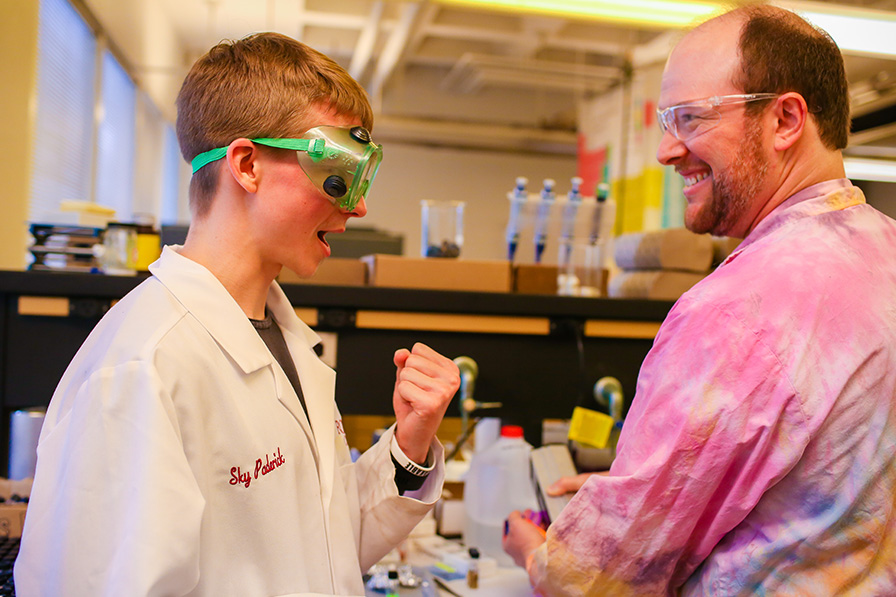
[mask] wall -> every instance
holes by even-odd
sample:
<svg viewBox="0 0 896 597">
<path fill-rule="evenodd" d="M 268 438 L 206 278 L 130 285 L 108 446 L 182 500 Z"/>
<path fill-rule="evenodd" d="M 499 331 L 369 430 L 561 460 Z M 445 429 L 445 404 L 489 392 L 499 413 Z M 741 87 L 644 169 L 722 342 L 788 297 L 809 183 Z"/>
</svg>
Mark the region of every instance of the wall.
<svg viewBox="0 0 896 597">
<path fill-rule="evenodd" d="M 655 111 L 660 89 L 663 64 L 651 64 L 638 69 L 627 86 L 620 87 L 582 104 L 579 115 L 582 155 L 592 160 L 607 162 L 606 172 L 617 207 L 615 233 L 620 234 L 683 226 L 684 199 L 681 192 L 682 180 L 671 168 L 660 165 L 656 159 L 656 151 L 662 135 L 657 125 Z"/>
<path fill-rule="evenodd" d="M 856 185 L 860 187 L 864 193 L 869 204 L 890 217 L 896 219 L 896 184 L 889 182 L 867 181 L 853 181 Z"/>
<path fill-rule="evenodd" d="M 4 131 L 0 139 L 0 152 L 4 156 L 0 163 L 0 180 L 4 181 L 3 197 L 0 201 L 3 209 L 0 213 L 0 269 L 22 269 L 25 265 L 27 241 L 28 198 L 30 194 L 32 139 L 33 135 L 38 22 L 39 2 L 4 2 L 3 16 L 0 20 L 0 57 L 0 79 L 3 83 L 3 90 L 0 94 L 0 130 Z"/>
<path fill-rule="evenodd" d="M 466 200 L 463 256 L 472 259 L 504 259 L 506 252 L 504 234 L 508 213 L 507 193 L 513 188 L 516 176 L 526 176 L 530 181 L 530 191 L 539 189 L 543 178 L 556 179 L 559 194 L 569 189 L 569 181 L 576 173 L 576 156 L 535 155 L 429 147 L 391 142 L 384 146 L 384 159 L 372 188 L 368 204 L 368 214 L 364 219 L 352 221 L 350 225 L 373 227 L 405 235 L 404 254 L 417 257 L 420 250 L 420 199 Z"/>
</svg>

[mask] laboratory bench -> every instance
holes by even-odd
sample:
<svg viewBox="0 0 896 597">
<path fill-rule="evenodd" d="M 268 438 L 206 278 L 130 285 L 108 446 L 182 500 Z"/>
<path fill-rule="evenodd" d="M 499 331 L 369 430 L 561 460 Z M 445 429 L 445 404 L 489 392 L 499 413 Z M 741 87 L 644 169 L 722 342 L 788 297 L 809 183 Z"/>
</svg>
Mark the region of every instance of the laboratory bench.
<svg viewBox="0 0 896 597">
<path fill-rule="evenodd" d="M 634 393 L 638 369 L 673 302 L 663 301 L 568 297 L 542 295 L 284 284 L 283 289 L 301 318 L 324 337 L 324 357 L 337 371 L 336 399 L 343 415 L 391 415 L 391 394 L 394 381 L 393 352 L 422 341 L 451 358 L 464 355 L 476 361 L 479 370 L 473 397 L 482 402 L 501 402 L 501 407 L 486 413 L 524 427 L 526 440 L 540 446 L 543 419 L 568 419 L 576 405 L 595 405 L 591 392 L 596 380 L 609 375 L 619 379 L 627 402 Z M 52 272 L 0 271 L 0 417 L 0 476 L 7 475 L 10 414 L 19 408 L 46 406 L 67 364 L 105 311 L 146 277 Z M 457 396 L 446 414 L 456 416 L 460 413 Z"/>
</svg>

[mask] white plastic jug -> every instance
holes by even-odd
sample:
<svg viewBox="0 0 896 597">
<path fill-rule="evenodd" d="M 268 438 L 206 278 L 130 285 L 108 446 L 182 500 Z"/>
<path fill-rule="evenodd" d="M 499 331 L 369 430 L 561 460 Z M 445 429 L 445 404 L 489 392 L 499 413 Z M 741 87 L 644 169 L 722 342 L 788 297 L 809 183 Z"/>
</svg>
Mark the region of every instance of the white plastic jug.
<svg viewBox="0 0 896 597">
<path fill-rule="evenodd" d="M 465 519 L 463 538 L 466 547 L 477 547 L 481 553 L 495 558 L 500 566 L 514 566 L 513 560 L 502 550 L 503 525 L 506 518 L 513 510 L 538 509 L 536 496 L 530 474 L 530 454 L 533 447 L 524 440 L 522 427 L 508 425 L 501 428 L 501 437 L 485 450 L 475 453 L 465 480 L 464 495 Z"/>
</svg>

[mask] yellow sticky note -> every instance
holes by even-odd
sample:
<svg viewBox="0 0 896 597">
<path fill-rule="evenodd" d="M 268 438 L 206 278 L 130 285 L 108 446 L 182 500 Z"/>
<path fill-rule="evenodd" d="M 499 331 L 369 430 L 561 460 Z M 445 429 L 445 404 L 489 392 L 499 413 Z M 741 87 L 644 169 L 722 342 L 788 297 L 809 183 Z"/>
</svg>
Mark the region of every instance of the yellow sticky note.
<svg viewBox="0 0 896 597">
<path fill-rule="evenodd" d="M 575 407 L 573 413 L 568 434 L 568 438 L 590 447 L 601 449 L 606 448 L 614 422 L 613 418 L 605 414 L 581 407 Z"/>
</svg>

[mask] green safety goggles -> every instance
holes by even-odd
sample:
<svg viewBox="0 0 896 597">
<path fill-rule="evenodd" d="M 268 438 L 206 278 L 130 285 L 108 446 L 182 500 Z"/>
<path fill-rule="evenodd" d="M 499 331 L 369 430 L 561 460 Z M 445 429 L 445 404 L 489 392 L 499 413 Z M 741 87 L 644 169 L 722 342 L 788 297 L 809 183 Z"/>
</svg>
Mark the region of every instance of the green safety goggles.
<svg viewBox="0 0 896 597">
<path fill-rule="evenodd" d="M 366 196 L 382 159 L 382 147 L 372 142 L 369 132 L 363 127 L 318 126 L 307 131 L 302 138 L 254 138 L 252 142 L 272 147 L 296 151 L 299 164 L 312 183 L 327 195 L 342 210 L 353 211 L 361 199 Z M 223 158 L 227 152 L 228 147 L 221 147 L 197 155 L 192 161 L 193 174 L 209 163 Z"/>
</svg>

